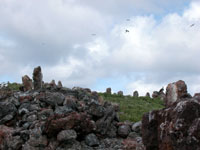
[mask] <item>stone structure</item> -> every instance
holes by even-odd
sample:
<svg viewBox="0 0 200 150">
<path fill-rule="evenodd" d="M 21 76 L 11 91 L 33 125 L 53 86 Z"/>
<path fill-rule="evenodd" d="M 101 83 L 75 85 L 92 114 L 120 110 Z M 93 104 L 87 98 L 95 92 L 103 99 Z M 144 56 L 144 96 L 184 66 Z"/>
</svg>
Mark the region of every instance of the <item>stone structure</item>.
<svg viewBox="0 0 200 150">
<path fill-rule="evenodd" d="M 28 91 L 33 89 L 33 85 L 32 80 L 28 77 L 30 76 L 26 75 L 22 77 L 23 89 L 24 91 Z"/>
<path fill-rule="evenodd" d="M 123 96 L 123 91 L 118 91 L 118 93 L 116 93 L 120 96 Z"/>
<path fill-rule="evenodd" d="M 133 97 L 139 97 L 139 95 L 138 91 L 134 91 L 133 93 Z"/>
<path fill-rule="evenodd" d="M 111 95 L 112 93 L 111 88 L 107 88 L 106 91 L 106 93 Z"/>
<path fill-rule="evenodd" d="M 167 89 L 166 87 L 166 92 L 165 105 L 168 106 L 180 99 L 183 98 L 189 97 L 189 94 L 187 92 L 187 86 L 184 81 L 180 80 L 179 81 L 172 83 L 168 84 Z"/>
<path fill-rule="evenodd" d="M 42 73 L 41 68 L 39 65 L 38 67 L 34 68 L 33 75 L 33 79 L 34 89 L 37 90 L 41 88 L 42 88 L 42 83 L 43 77 Z"/>
</svg>

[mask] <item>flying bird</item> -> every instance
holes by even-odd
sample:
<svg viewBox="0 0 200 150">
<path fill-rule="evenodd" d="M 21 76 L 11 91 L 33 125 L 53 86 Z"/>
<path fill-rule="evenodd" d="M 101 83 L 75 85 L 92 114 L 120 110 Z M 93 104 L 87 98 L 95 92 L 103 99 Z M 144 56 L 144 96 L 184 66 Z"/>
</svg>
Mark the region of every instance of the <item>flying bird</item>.
<svg viewBox="0 0 200 150">
<path fill-rule="evenodd" d="M 130 31 L 126 29 L 125 32 L 128 33 Z"/>
<path fill-rule="evenodd" d="M 92 36 L 96 36 L 96 34 L 91 34 Z"/>
<path fill-rule="evenodd" d="M 126 19 L 126 21 L 130 21 L 130 19 Z"/>
<path fill-rule="evenodd" d="M 196 24 L 191 24 L 190 27 L 192 27 Z"/>
</svg>

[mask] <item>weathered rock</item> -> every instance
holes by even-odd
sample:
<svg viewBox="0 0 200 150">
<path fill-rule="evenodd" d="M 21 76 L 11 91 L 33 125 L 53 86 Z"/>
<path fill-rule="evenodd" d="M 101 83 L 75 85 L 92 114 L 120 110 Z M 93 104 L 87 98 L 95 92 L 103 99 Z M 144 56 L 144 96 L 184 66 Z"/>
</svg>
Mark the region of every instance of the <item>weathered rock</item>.
<svg viewBox="0 0 200 150">
<path fill-rule="evenodd" d="M 54 79 L 50 82 L 50 86 L 53 88 L 57 88 L 55 87 L 57 86 Z"/>
<path fill-rule="evenodd" d="M 123 96 L 123 91 L 118 91 L 118 93 L 116 93 L 120 96 Z"/>
<path fill-rule="evenodd" d="M 180 99 L 183 98 L 188 97 L 187 88 L 187 86 L 184 81 L 180 80 L 179 81 L 172 83 L 168 84 L 167 88 L 166 89 L 166 95 L 165 102 L 165 106 L 169 106 L 170 105 L 174 102 L 175 102 Z"/>
<path fill-rule="evenodd" d="M 24 87 L 24 91 L 28 91 L 33 89 L 33 84 L 31 79 L 30 79 L 28 75 L 26 75 L 22 77 L 22 82 Z"/>
<path fill-rule="evenodd" d="M 134 91 L 133 93 L 133 97 L 139 97 L 139 95 L 138 91 Z"/>
<path fill-rule="evenodd" d="M 140 134 L 141 132 L 141 130 L 142 122 L 141 121 L 134 123 L 132 126 L 132 131 L 133 131 Z"/>
<path fill-rule="evenodd" d="M 34 90 L 38 90 L 38 89 L 42 88 L 42 83 L 43 77 L 42 73 L 41 68 L 39 65 L 38 67 L 34 68 L 33 74 L 33 78 Z"/>
<path fill-rule="evenodd" d="M 106 93 L 111 95 L 112 94 L 111 89 L 112 88 L 107 88 L 106 91 Z"/>
<path fill-rule="evenodd" d="M 145 96 L 150 98 L 150 93 L 148 91 Z"/>
<path fill-rule="evenodd" d="M 58 81 L 58 86 L 57 84 L 58 88 L 62 88 L 63 86 L 61 81 Z"/>
<path fill-rule="evenodd" d="M 60 142 L 68 141 L 69 140 L 73 140 L 77 138 L 77 135 L 75 131 L 73 130 L 64 130 L 60 132 L 59 132 L 57 136 L 57 140 Z"/>
<path fill-rule="evenodd" d="M 195 93 L 193 97 L 195 99 L 200 101 L 200 93 Z"/>
<path fill-rule="evenodd" d="M 121 125 L 118 129 L 118 135 L 121 137 L 126 138 L 129 134 L 131 130 L 130 126 L 125 124 L 126 125 Z"/>
<path fill-rule="evenodd" d="M 87 135 L 85 139 L 85 143 L 89 146 L 93 146 L 91 147 L 95 146 L 98 146 L 99 145 L 99 141 L 95 134 L 91 133 L 92 134 Z"/>
<path fill-rule="evenodd" d="M 142 130 L 143 142 L 145 145 L 147 150 L 159 149 L 160 150 L 183 150 L 192 149 L 196 150 L 200 148 L 200 137 L 198 133 L 200 132 L 200 120 L 199 122 L 200 114 L 200 102 L 194 99 L 182 99 L 180 100 L 175 102 L 169 107 L 166 108 L 161 110 L 153 111 L 144 115 L 142 121 Z"/>
</svg>

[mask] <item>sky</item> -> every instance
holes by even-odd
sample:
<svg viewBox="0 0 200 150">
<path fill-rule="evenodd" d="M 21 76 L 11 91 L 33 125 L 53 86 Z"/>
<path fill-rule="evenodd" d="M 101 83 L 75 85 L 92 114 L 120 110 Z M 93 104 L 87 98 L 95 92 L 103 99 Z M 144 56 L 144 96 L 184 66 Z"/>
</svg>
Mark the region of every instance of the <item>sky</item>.
<svg viewBox="0 0 200 150">
<path fill-rule="evenodd" d="M 132 95 L 133 91 L 138 90 L 140 95 L 145 95 L 146 92 L 158 91 L 161 87 L 166 87 L 168 83 L 174 82 L 180 80 L 184 80 L 188 87 L 188 91 L 192 94 L 200 92 L 200 66 L 199 62 L 200 50 L 200 0 L 194 0 L 114 0 L 49 0 L 0 0 L 0 82 L 17 82 L 21 83 L 21 77 L 26 74 L 32 77 L 33 67 L 41 66 L 43 74 L 43 78 L 45 82 L 49 82 L 53 79 L 57 81 L 61 80 L 64 86 L 71 88 L 77 86 L 103 92 L 107 87 L 111 87 L 113 92 L 122 91 L 126 94 Z"/>
</svg>

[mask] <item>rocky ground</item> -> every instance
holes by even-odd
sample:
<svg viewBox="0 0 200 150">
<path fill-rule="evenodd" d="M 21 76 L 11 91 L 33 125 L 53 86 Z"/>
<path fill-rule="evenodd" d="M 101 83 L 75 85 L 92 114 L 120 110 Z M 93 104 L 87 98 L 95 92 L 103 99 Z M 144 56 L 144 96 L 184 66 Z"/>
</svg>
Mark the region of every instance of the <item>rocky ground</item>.
<svg viewBox="0 0 200 150">
<path fill-rule="evenodd" d="M 100 98 L 96 92 L 92 92 L 90 89 L 76 88 L 70 89 L 62 87 L 61 81 L 57 86 L 53 80 L 51 83 L 43 83 L 41 68 L 38 67 L 34 69 L 33 76 L 33 82 L 28 76 L 24 76 L 22 79 L 24 87 L 19 88 L 22 90 L 17 92 L 6 89 L 6 87 L 0 89 L 0 150 L 141 150 L 145 149 L 142 143 L 141 132 L 141 122 L 134 123 L 128 122 L 119 122 L 117 111 L 119 109 L 117 105 L 112 105 L 111 103 L 105 102 Z"/>
<path fill-rule="evenodd" d="M 5 87 L 0 87 L 0 150 L 200 150 L 200 93 L 196 93 L 193 97 L 187 92 L 187 87 L 184 81 L 179 81 L 169 84 L 166 89 L 166 94 L 163 89 L 153 93 L 153 97 L 159 97 L 164 100 L 165 108 L 144 114 L 142 121 L 134 123 L 128 121 L 124 122 L 120 122 L 118 116 L 119 106 L 108 102 L 104 102 L 102 98 L 98 96 L 98 93 L 85 88 L 74 88 L 70 89 L 62 87 L 60 80 L 57 85 L 53 79 L 51 83 L 44 83 L 42 79 L 42 71 L 40 67 L 36 67 L 33 72 L 33 81 L 26 75 L 22 77 L 23 85 L 19 91 L 10 90 Z M 111 93 L 111 89 L 107 89 L 107 93 Z M 138 92 L 134 92 L 134 96 L 138 96 Z M 123 92 L 118 93 L 123 95 Z"/>
</svg>

